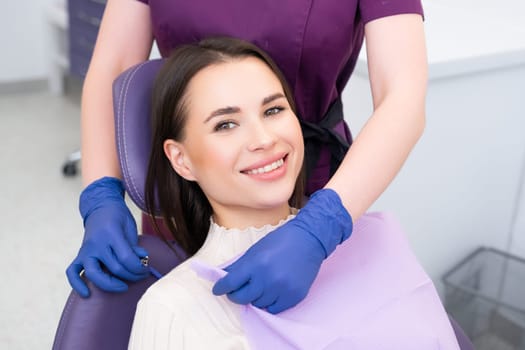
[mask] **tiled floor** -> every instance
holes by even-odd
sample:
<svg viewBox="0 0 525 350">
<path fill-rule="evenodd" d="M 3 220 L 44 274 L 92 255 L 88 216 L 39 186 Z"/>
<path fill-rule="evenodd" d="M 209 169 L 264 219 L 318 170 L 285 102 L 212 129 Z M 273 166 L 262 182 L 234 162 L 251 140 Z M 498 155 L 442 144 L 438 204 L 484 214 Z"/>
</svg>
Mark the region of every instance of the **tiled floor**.
<svg viewBox="0 0 525 350">
<path fill-rule="evenodd" d="M 82 236 L 82 224 L 77 208 L 78 195 L 82 188 L 80 176 L 68 179 L 61 174 L 61 167 L 68 154 L 79 146 L 79 107 L 78 96 L 56 97 L 46 92 L 0 95 L 0 251 L 3 268 L 0 291 L 0 349 L 18 350 L 23 349 L 50 349 L 62 308 L 70 290 L 64 271 L 78 249 Z"/>
</svg>

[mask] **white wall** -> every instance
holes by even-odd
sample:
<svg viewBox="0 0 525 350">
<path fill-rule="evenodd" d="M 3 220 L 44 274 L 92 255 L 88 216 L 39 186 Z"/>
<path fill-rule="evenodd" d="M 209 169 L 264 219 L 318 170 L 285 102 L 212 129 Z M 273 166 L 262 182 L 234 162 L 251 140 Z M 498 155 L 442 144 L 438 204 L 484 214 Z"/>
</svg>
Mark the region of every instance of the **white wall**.
<svg viewBox="0 0 525 350">
<path fill-rule="evenodd" d="M 47 58 L 45 54 L 46 44 L 48 37 L 46 33 L 45 17 L 44 15 L 46 6 L 55 0 L 25 0 L 23 1 L 3 1 L 2 9 L 0 12 L 0 46 L 2 46 L 0 60 L 0 83 L 21 81 L 39 79 L 44 79 L 47 74 Z"/>
<path fill-rule="evenodd" d="M 510 252 L 515 255 L 525 257 L 525 179 L 521 184 L 521 191 L 518 195 L 519 197 L 519 202 L 516 203 L 516 220 L 514 225 L 512 228 L 512 235 L 510 238 Z M 522 171 L 525 172 L 525 158 L 522 165 Z"/>
</svg>

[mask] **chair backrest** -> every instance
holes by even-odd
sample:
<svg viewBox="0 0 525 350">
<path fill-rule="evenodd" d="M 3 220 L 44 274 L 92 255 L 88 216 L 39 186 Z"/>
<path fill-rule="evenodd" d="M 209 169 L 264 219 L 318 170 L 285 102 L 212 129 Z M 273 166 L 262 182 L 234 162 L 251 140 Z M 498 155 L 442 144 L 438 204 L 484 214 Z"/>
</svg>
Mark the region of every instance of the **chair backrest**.
<svg viewBox="0 0 525 350">
<path fill-rule="evenodd" d="M 113 84 L 113 89 L 115 124 L 118 157 L 126 190 L 130 197 L 138 207 L 144 211 L 146 211 L 144 191 L 144 186 L 147 172 L 148 160 L 151 148 L 151 127 L 150 123 L 151 105 L 151 94 L 152 86 L 158 71 L 162 65 L 163 59 L 157 59 L 144 62 L 129 69 L 120 75 Z"/>
<path fill-rule="evenodd" d="M 104 350 L 113 350 L 126 349 L 137 303 L 145 291 L 157 279 L 150 277 L 145 280 L 129 284 L 129 290 L 124 293 L 108 293 L 100 290 L 87 281 L 92 295 L 86 299 L 80 298 L 75 292 L 71 292 L 63 311 L 55 337 L 53 350 L 89 350 L 93 349 Z M 156 75 L 164 60 L 159 59 L 145 62 L 129 69 L 120 75 L 113 84 L 113 92 L 116 136 L 118 156 L 127 193 L 140 209 L 145 210 L 144 187 L 151 140 L 150 114 L 151 110 L 151 90 Z M 139 244 L 147 249 L 150 255 L 150 264 L 162 274 L 165 274 L 181 262 L 182 251 L 178 256 L 164 241 L 154 236 L 144 235 L 139 237 Z M 452 319 L 450 319 L 462 350 L 473 350 L 474 347 L 459 325 Z"/>
</svg>

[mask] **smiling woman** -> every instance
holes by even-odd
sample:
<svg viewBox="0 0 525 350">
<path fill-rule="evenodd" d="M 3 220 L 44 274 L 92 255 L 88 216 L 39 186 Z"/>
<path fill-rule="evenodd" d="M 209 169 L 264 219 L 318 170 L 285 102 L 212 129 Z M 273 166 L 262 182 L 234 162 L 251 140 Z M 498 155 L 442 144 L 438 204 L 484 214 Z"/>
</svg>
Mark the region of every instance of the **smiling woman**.
<svg viewBox="0 0 525 350">
<path fill-rule="evenodd" d="M 289 264 L 317 265 L 326 259 L 306 299 L 294 307 L 274 316 L 270 309 L 278 300 L 278 289 L 265 290 L 265 284 L 251 277 L 245 287 L 258 297 L 255 301 L 246 299 L 242 293 L 233 292 L 234 303 L 229 295 L 213 295 L 218 278 L 231 276 L 230 265 L 259 242 L 264 250 L 274 249 L 263 239 L 283 233 L 270 232 L 302 216 L 318 222 L 319 206 L 330 206 L 332 202 L 321 196 L 318 202 L 311 200 L 302 208 L 304 147 L 301 129 L 286 82 L 269 57 L 253 45 L 236 39 L 216 38 L 176 49 L 158 74 L 153 93 L 153 141 L 146 186 L 146 200 L 150 215 L 162 215 L 175 241 L 191 256 L 149 288 L 138 303 L 128 349 L 324 349 L 331 345 L 343 349 L 360 348 L 377 349 L 388 343 L 391 349 L 458 349 L 453 331 L 433 285 L 415 258 L 395 221 L 385 215 L 364 215 L 357 223 L 349 245 L 341 246 L 329 257 L 321 250 L 298 250 L 305 263 L 292 255 L 287 256 Z M 337 225 L 348 219 L 342 211 L 325 225 Z M 300 238 L 313 247 L 321 244 L 315 236 L 307 234 Z M 328 197 L 334 191 L 324 190 Z"/>
<path fill-rule="evenodd" d="M 161 215 L 175 241 L 192 257 L 177 267 L 146 292 L 138 305 L 130 343 L 130 349 L 152 349 L 153 343 L 177 349 L 213 348 L 218 349 L 249 348 L 248 341 L 235 314 L 240 306 L 229 301 L 225 296 L 217 297 L 212 294 L 212 285 L 196 276 L 190 266 L 194 258 L 218 266 L 236 257 L 273 229 L 294 217 L 302 203 L 304 188 L 303 160 L 304 148 L 302 133 L 288 85 L 273 61 L 262 51 L 252 44 L 233 38 L 212 38 L 198 44 L 179 47 L 165 63 L 158 75 L 154 85 L 152 121 L 153 138 L 145 190 L 149 215 Z M 177 316 L 186 306 L 191 310 L 192 318 L 177 321 Z M 261 306 L 268 306 L 273 300 L 260 300 Z M 225 327 L 229 329 L 227 337 L 220 336 Z M 315 258 L 319 262 L 325 258 L 324 253 Z M 312 236 L 309 244 L 319 245 Z M 206 336 L 196 336 L 196 330 Z"/>
</svg>

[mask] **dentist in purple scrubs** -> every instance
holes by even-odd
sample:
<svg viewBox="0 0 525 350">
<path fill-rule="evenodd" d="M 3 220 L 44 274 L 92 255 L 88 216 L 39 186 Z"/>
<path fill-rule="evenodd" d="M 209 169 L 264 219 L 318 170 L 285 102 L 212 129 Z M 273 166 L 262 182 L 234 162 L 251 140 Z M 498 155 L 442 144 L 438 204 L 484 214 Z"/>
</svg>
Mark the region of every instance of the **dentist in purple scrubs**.
<svg viewBox="0 0 525 350">
<path fill-rule="evenodd" d="M 77 256 L 66 271 L 70 284 L 83 297 L 89 296 L 89 289 L 79 276 L 82 271 L 97 286 L 105 291 L 120 292 L 127 290 L 126 281 L 135 281 L 146 277 L 148 272 L 139 259 L 148 253 L 138 245 L 136 224 L 124 201 L 124 191 L 117 156 L 113 122 L 112 81 L 126 69 L 148 59 L 154 39 L 162 56 L 167 56 L 174 47 L 212 36 L 231 36 L 250 41 L 269 53 L 279 66 L 293 90 L 305 140 L 308 202 L 295 218 L 259 241 L 238 260 L 227 268 L 228 274 L 214 285 L 213 294 L 226 294 L 233 302 L 265 307 L 269 312 L 277 313 L 294 306 L 306 296 L 325 258 L 330 254 L 351 235 L 353 224 L 385 190 L 399 171 L 424 129 L 427 68 L 422 6 L 419 0 L 228 0 L 220 1 L 198 0 L 108 0 L 91 63 L 84 83 L 82 101 L 82 174 L 85 187 L 80 196 L 80 211 L 84 222 L 85 234 Z M 359 134 L 353 139 L 344 120 L 341 94 L 352 73 L 365 38 L 370 81 L 374 110 Z"/>
</svg>

